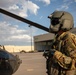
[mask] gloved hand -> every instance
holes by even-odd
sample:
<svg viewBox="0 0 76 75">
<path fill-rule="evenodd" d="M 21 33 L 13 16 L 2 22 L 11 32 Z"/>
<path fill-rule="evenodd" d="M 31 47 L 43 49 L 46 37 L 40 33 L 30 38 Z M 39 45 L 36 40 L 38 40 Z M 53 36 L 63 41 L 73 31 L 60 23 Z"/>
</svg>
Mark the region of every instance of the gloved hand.
<svg viewBox="0 0 76 75">
<path fill-rule="evenodd" d="M 50 52 L 51 55 L 55 55 L 53 54 L 57 51 L 55 49 L 51 49 Z"/>
</svg>

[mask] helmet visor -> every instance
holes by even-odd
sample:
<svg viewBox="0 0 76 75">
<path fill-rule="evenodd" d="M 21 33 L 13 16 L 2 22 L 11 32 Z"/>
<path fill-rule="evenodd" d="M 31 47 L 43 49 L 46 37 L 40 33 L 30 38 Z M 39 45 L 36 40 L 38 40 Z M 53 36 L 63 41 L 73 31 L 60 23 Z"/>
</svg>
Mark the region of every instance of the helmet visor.
<svg viewBox="0 0 76 75">
<path fill-rule="evenodd" d="M 52 17 L 51 22 L 52 25 L 56 25 L 60 23 L 59 18 L 53 18 Z"/>
</svg>

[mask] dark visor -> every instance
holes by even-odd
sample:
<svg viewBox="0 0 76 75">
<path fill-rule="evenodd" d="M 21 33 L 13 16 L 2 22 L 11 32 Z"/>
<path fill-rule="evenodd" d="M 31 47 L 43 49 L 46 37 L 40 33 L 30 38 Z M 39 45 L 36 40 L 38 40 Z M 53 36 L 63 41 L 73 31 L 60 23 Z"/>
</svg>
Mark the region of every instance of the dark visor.
<svg viewBox="0 0 76 75">
<path fill-rule="evenodd" d="M 51 22 L 52 25 L 56 25 L 60 23 L 59 18 L 53 18 L 52 17 Z"/>
</svg>

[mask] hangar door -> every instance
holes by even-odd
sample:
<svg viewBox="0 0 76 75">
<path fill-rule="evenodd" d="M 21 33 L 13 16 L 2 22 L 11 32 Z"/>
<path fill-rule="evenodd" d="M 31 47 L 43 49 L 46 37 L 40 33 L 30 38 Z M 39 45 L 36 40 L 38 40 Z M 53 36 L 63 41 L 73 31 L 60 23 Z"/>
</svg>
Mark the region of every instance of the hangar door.
<svg viewBox="0 0 76 75">
<path fill-rule="evenodd" d="M 35 42 L 34 44 L 35 50 L 39 51 L 40 52 L 44 51 L 45 50 L 49 50 L 51 45 L 51 42 L 53 41 L 44 41 L 40 42 Z"/>
</svg>

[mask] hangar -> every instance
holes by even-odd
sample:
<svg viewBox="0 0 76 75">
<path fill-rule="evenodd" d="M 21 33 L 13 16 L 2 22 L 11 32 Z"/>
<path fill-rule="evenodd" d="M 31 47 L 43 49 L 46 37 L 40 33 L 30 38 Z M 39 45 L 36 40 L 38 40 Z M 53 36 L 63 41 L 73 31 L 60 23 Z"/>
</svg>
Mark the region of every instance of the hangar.
<svg viewBox="0 0 76 75">
<path fill-rule="evenodd" d="M 34 49 L 38 51 L 48 50 L 50 46 L 51 42 L 54 37 L 54 34 L 49 33 L 45 34 L 36 36 L 34 36 Z"/>
<path fill-rule="evenodd" d="M 50 33 L 45 33 L 47 34 L 37 35 L 39 36 L 34 36 L 34 50 L 36 50 L 40 52 L 45 50 L 49 50 L 50 48 L 51 43 L 54 37 L 54 34 Z M 70 31 L 75 34 L 76 34 L 76 28 L 75 28 Z"/>
</svg>

